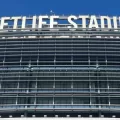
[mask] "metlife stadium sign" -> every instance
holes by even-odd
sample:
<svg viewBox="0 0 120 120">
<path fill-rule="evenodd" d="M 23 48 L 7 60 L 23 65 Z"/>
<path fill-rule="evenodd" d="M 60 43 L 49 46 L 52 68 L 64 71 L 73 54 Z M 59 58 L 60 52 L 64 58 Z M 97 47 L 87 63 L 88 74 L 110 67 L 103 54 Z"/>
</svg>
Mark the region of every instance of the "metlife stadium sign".
<svg viewBox="0 0 120 120">
<path fill-rule="evenodd" d="M 57 25 L 62 23 L 63 25 L 66 21 L 67 25 L 67 28 L 106 28 L 110 29 L 112 28 L 116 29 L 119 28 L 120 24 L 120 17 L 114 16 L 110 17 L 106 16 L 100 16 L 90 15 L 92 16 L 86 15 L 81 15 L 77 16 L 73 15 L 69 16 L 60 16 L 54 15 L 50 16 L 44 15 L 46 16 L 35 16 L 29 17 L 23 16 L 5 17 L 1 17 L 0 22 L 0 29 L 4 29 L 8 27 L 6 26 L 12 26 L 13 29 L 22 28 L 20 29 L 25 29 L 28 24 L 31 24 L 31 28 L 42 28 L 46 25 L 50 26 L 49 27 L 49 28 L 53 28 L 57 27 Z M 80 24 L 81 26 L 78 25 Z M 63 21 L 65 22 L 62 22 Z M 21 27 L 18 27 L 19 26 Z"/>
</svg>

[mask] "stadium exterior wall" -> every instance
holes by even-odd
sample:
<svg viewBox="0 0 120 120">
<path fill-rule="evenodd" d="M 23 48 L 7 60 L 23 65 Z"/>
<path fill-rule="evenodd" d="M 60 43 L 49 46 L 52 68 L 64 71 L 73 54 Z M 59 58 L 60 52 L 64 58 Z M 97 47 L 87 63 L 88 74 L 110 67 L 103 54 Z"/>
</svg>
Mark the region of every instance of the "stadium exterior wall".
<svg viewBox="0 0 120 120">
<path fill-rule="evenodd" d="M 72 119 L 77 120 L 120 120 L 120 118 L 4 118 L 0 119 L 1 120 L 74 120 Z"/>
</svg>

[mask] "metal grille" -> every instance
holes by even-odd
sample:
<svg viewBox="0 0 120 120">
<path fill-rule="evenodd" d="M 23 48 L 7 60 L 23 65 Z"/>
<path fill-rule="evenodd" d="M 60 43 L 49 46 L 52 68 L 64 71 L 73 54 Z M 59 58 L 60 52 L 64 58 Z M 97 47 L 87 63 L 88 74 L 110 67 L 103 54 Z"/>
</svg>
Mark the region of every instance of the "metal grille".
<svg viewBox="0 0 120 120">
<path fill-rule="evenodd" d="M 68 34 L 64 31 L 61 32 L 49 31 L 49 35 L 43 31 L 42 32 L 38 30 L 39 31 L 30 31 L 26 32 L 22 31 L 19 34 L 19 31 L 14 31 L 10 33 L 10 31 L 0 33 L 1 38 L 0 43 L 0 111 L 7 111 L 11 110 L 22 111 L 46 111 L 46 110 L 53 111 L 89 111 L 87 112 L 94 111 L 100 113 L 106 110 L 106 112 L 120 110 L 120 44 L 119 31 L 104 31 L 104 35 L 102 31 L 95 31 L 93 32 L 89 30 L 74 32 L 76 31 L 71 32 L 69 31 L 70 36 L 67 39 Z M 54 35 L 56 32 L 61 38 Z M 44 33 L 44 36 L 41 34 Z M 99 38 L 96 37 L 99 36 Z"/>
</svg>

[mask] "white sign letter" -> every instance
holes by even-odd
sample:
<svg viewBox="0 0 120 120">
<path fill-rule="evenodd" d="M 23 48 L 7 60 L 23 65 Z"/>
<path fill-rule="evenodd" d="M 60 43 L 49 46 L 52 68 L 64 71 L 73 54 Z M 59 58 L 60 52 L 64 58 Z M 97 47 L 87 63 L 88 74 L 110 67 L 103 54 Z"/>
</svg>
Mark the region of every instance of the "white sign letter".
<svg viewBox="0 0 120 120">
<path fill-rule="evenodd" d="M 43 19 L 48 19 L 48 16 L 39 16 L 39 21 L 38 28 L 42 28 L 42 24 L 43 25 L 48 23 L 44 21 L 43 23 Z"/>
<path fill-rule="evenodd" d="M 111 21 L 110 17 L 106 16 L 101 16 L 101 28 L 105 28 L 105 20 L 107 20 L 107 25 L 108 27 L 106 28 L 112 28 Z"/>
<path fill-rule="evenodd" d="M 14 22 L 13 29 L 17 29 L 18 21 L 18 20 L 22 18 L 20 17 L 13 17 L 10 19 L 14 20 Z"/>
<path fill-rule="evenodd" d="M 36 28 L 36 21 L 37 17 L 35 16 L 33 16 L 32 27 L 32 28 Z"/>
<path fill-rule="evenodd" d="M 23 16 L 22 19 L 22 27 L 20 28 L 24 29 L 26 24 L 26 16 Z"/>
<path fill-rule="evenodd" d="M 4 27 L 4 26 L 8 26 L 8 23 L 5 23 L 5 20 L 10 20 L 10 17 L 2 17 L 1 20 L 0 30 L 1 29 L 5 28 Z"/>
<path fill-rule="evenodd" d="M 99 28 L 96 16 L 91 16 L 90 21 L 89 28 Z"/>
<path fill-rule="evenodd" d="M 79 16 L 80 19 L 82 19 L 82 28 L 86 28 L 86 20 L 90 17 L 88 16 Z"/>
<path fill-rule="evenodd" d="M 118 28 L 117 17 L 114 16 L 113 19 L 113 27 L 116 29 Z M 116 30 L 116 31 L 117 31 L 118 30 Z"/>
<path fill-rule="evenodd" d="M 53 28 L 53 26 L 59 24 L 53 20 L 55 19 L 58 19 L 60 17 L 58 16 L 50 16 L 50 28 Z"/>
<path fill-rule="evenodd" d="M 74 28 L 78 28 L 78 25 L 73 21 L 72 20 L 72 19 L 77 20 L 77 17 L 75 16 L 69 16 L 68 18 L 68 22 L 74 26 Z"/>
</svg>

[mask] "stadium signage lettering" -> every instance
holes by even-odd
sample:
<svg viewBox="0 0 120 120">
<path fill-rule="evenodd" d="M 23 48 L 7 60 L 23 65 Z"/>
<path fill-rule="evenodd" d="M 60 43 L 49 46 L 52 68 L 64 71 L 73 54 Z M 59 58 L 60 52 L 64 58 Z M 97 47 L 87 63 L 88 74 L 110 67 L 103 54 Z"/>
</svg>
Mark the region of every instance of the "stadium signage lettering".
<svg viewBox="0 0 120 120">
<path fill-rule="evenodd" d="M 43 28 L 43 26 L 48 25 L 49 25 L 49 28 L 55 28 L 59 23 L 60 25 L 59 20 L 66 20 L 68 25 L 67 27 L 70 28 L 113 28 L 117 29 L 120 24 L 120 18 L 115 16 L 111 17 L 105 16 L 98 16 L 100 17 L 93 15 L 90 16 L 86 15 L 81 15 L 77 16 L 73 15 L 67 17 L 63 16 L 57 16 L 55 15 L 49 16 L 45 15 L 47 16 L 38 16 L 28 17 L 24 16 L 20 17 L 22 16 L 12 17 L 1 17 L 0 21 L 1 25 L 0 23 L 0 29 L 4 29 L 5 28 L 9 25 L 11 25 L 13 29 L 15 29 L 20 28 L 25 29 L 28 24 L 31 24 L 32 25 L 31 28 Z M 64 24 L 64 23 L 65 22 L 61 23 Z M 78 25 L 81 24 L 81 26 Z M 19 26 L 21 27 L 18 27 Z"/>
</svg>

